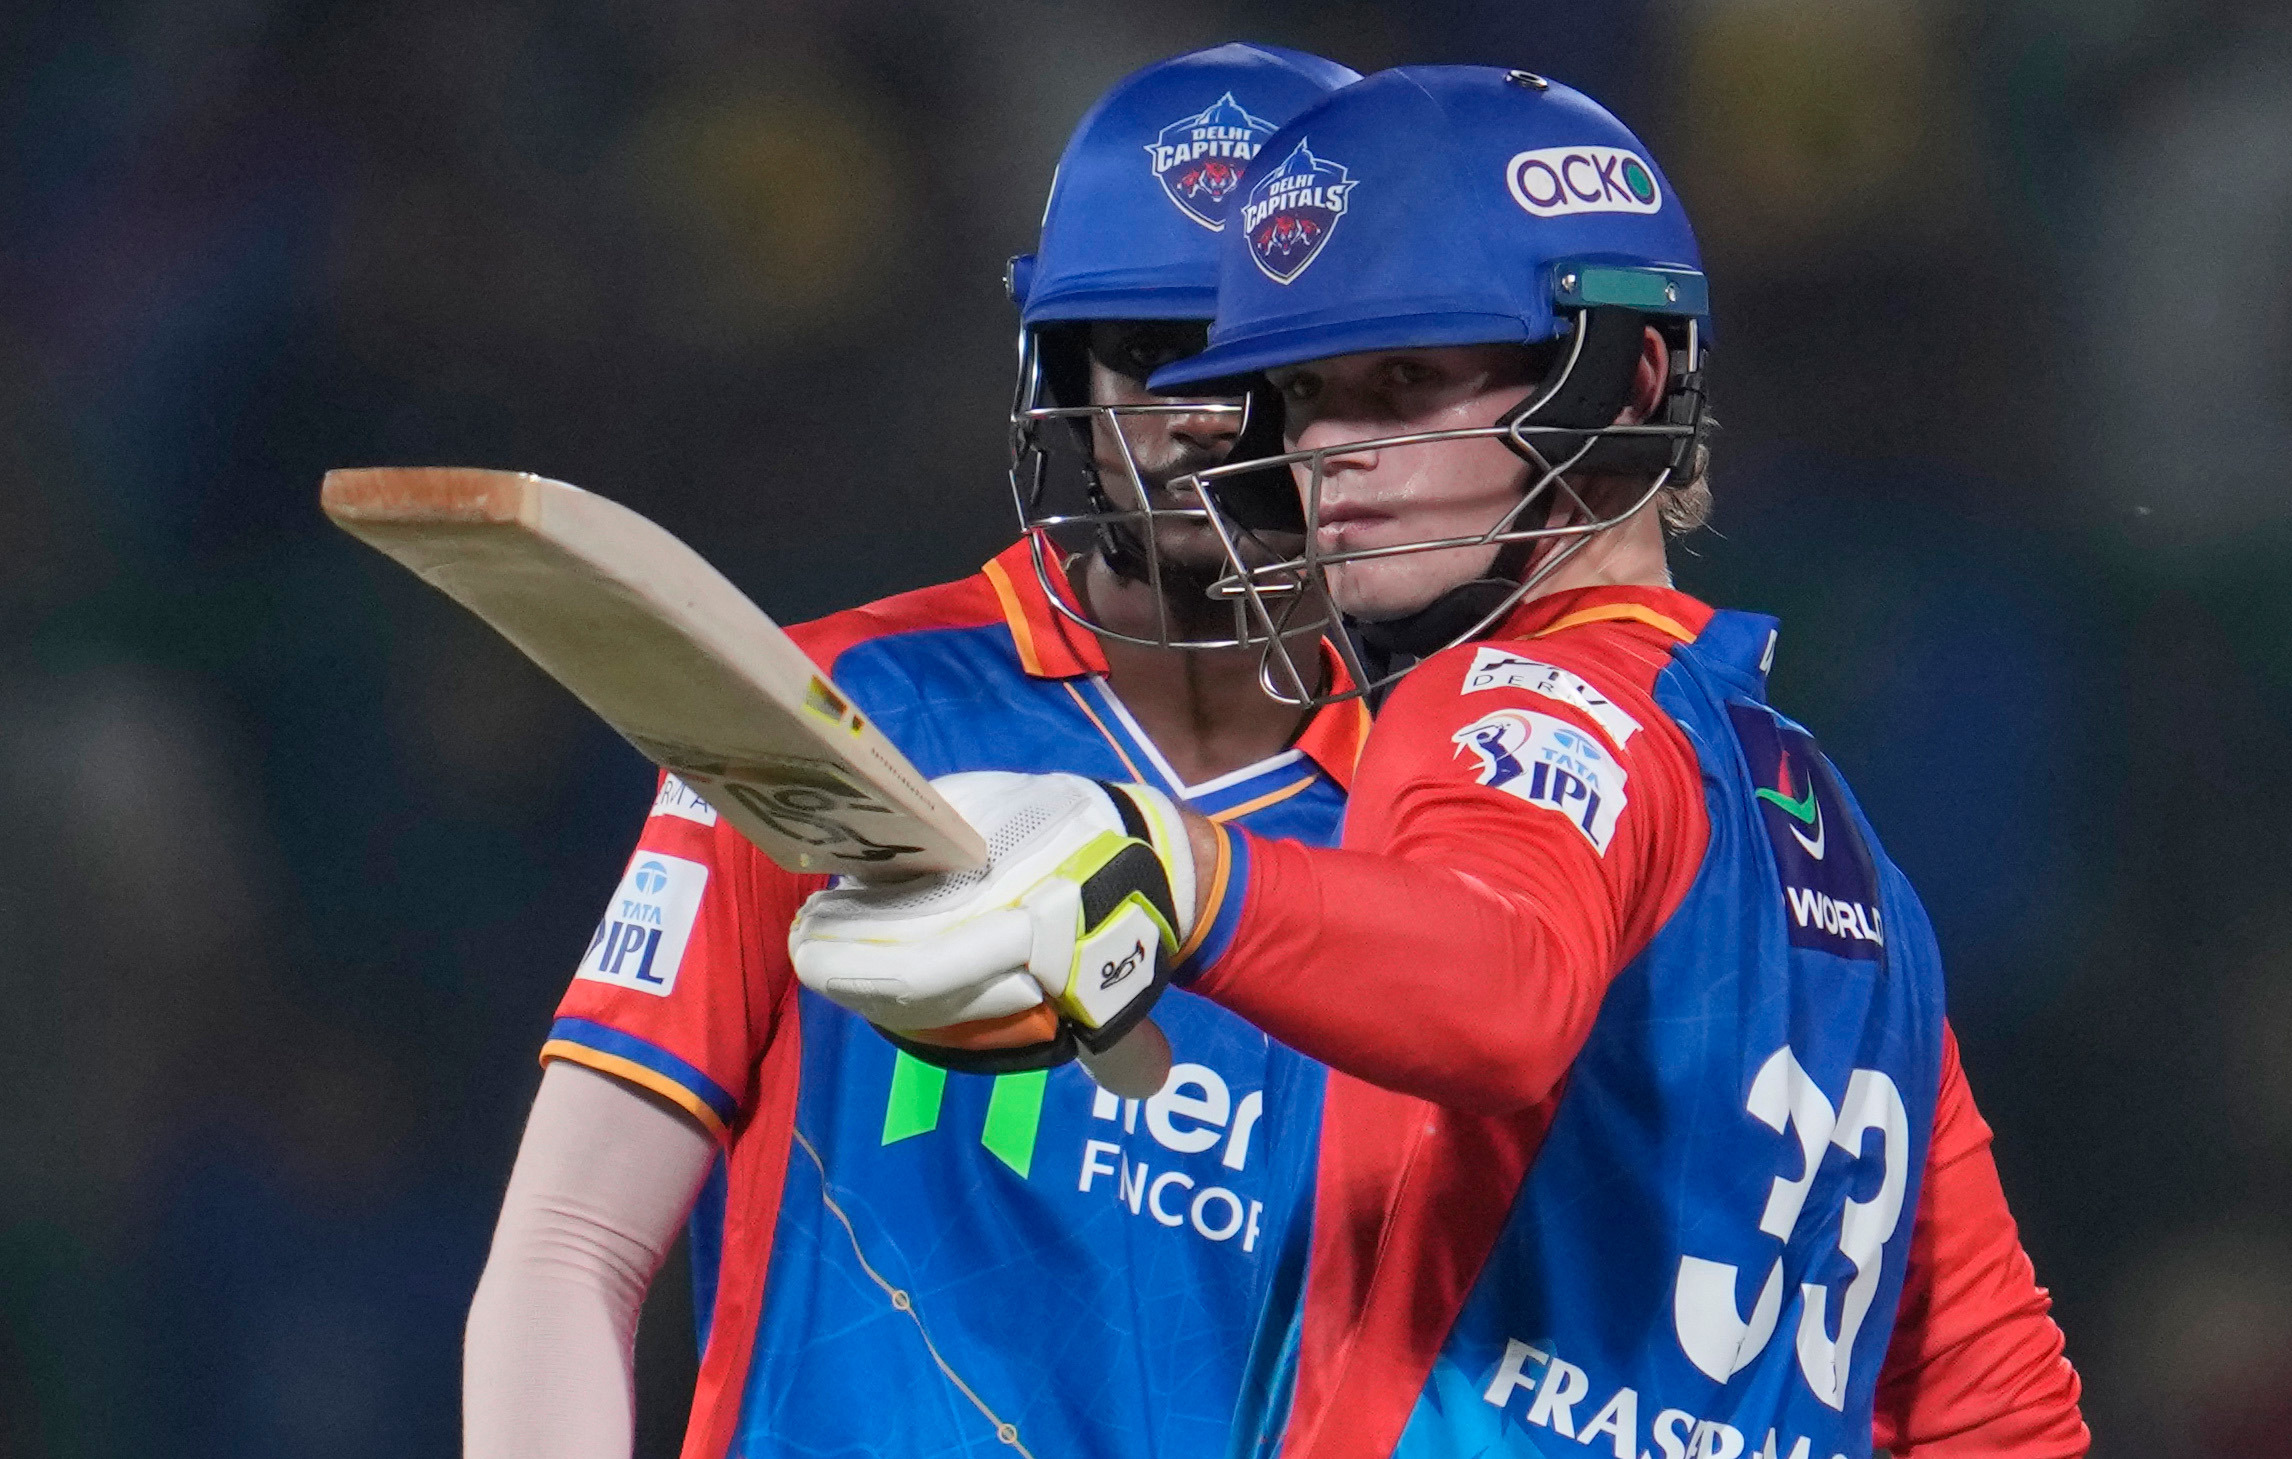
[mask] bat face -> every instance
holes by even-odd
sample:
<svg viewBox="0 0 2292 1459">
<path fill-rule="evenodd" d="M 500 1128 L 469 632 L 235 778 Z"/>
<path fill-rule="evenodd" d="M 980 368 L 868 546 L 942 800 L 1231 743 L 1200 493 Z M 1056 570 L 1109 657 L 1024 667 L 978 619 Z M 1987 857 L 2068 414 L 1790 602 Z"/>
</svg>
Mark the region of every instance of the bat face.
<svg viewBox="0 0 2292 1459">
<path fill-rule="evenodd" d="M 321 506 L 338 525 L 389 555 L 487 621 L 653 761 L 673 772 L 763 853 L 787 869 L 883 879 L 976 867 L 987 859 L 984 841 L 776 624 L 691 549 L 639 514 L 571 486 L 520 473 L 454 468 L 384 468 L 329 472 Z M 1097 1079 L 1123 1097 L 1146 1098 L 1161 1088 L 1172 1064 L 1168 1042 L 1145 1022 L 1111 1051 L 1083 1056 Z M 1048 1002 L 1013 1019 L 943 1031 L 957 1048 L 969 1041 L 1039 1043 L 1057 1034 L 1057 1015 Z"/>
<path fill-rule="evenodd" d="M 485 619 L 656 763 L 674 772 L 763 852 L 788 869 L 879 877 L 962 869 L 984 861 L 984 843 L 914 768 L 767 616 L 687 546 L 639 514 L 571 486 L 517 473 L 453 469 L 393 468 L 329 473 L 321 500 L 331 518 Z"/>
<path fill-rule="evenodd" d="M 776 861 L 792 869 L 866 874 L 922 854 L 926 848 L 897 839 L 903 813 L 857 783 L 848 766 L 832 760 L 786 756 L 754 756 L 738 763 L 713 756 L 699 747 L 632 738 L 640 752 L 671 771 L 761 846 L 770 840 L 781 844 L 766 848 Z"/>
</svg>

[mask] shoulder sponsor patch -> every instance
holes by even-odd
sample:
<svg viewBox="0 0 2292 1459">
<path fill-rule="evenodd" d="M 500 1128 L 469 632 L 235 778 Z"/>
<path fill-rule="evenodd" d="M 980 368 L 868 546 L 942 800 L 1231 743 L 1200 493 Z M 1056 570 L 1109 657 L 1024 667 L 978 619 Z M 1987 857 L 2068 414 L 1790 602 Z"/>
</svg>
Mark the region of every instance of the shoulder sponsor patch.
<svg viewBox="0 0 2292 1459">
<path fill-rule="evenodd" d="M 664 997 L 672 992 L 708 877 L 708 867 L 690 860 L 639 850 L 632 859 L 582 959 L 576 976 Z"/>
<path fill-rule="evenodd" d="M 649 815 L 683 818 L 704 826 L 713 826 L 718 821 L 718 812 L 675 774 L 664 776 Z"/>
<path fill-rule="evenodd" d="M 1571 706 L 1590 716 L 1620 749 L 1640 727 L 1639 723 L 1577 674 L 1495 645 L 1482 645 L 1464 676 L 1462 692 L 1520 688 Z"/>
<path fill-rule="evenodd" d="M 1627 771 L 1596 738 L 1568 722 L 1532 711 L 1502 708 L 1472 723 L 1451 737 L 1460 752 L 1469 751 L 1480 761 L 1478 782 L 1565 815 L 1603 857 L 1612 839 L 1618 818 L 1626 803 Z"/>
<path fill-rule="evenodd" d="M 1790 944 L 1859 960 L 1880 960 L 1885 937 L 1875 863 L 1847 811 L 1842 786 L 1810 735 L 1761 706 L 1737 701 L 1726 705 L 1750 771 L 1752 805 L 1771 846 L 1784 897 L 1786 930 Z"/>
</svg>

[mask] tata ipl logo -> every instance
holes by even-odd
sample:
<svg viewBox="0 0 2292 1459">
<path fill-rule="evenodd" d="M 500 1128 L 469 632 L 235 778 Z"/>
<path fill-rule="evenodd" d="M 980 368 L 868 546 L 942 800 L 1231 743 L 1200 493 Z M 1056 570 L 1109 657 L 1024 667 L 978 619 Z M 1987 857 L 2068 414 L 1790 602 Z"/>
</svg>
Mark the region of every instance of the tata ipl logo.
<svg viewBox="0 0 2292 1459">
<path fill-rule="evenodd" d="M 981 1144 L 1022 1178 L 1029 1176 L 1037 1142 L 1048 1074 L 1047 1069 L 995 1076 L 980 1137 Z M 944 1098 L 947 1071 L 901 1051 L 896 1057 L 881 1137 L 884 1146 L 937 1130 Z"/>
<path fill-rule="evenodd" d="M 1319 255 L 1335 226 L 1348 209 L 1350 195 L 1356 184 L 1342 164 L 1314 156 L 1303 138 L 1279 166 L 1255 180 L 1243 204 L 1243 224 L 1252 258 L 1263 273 L 1277 284 L 1288 285 Z"/>
<path fill-rule="evenodd" d="M 1538 218 L 1602 212 L 1652 214 L 1661 210 L 1662 194 L 1651 167 L 1634 152 L 1610 147 L 1583 146 L 1534 149 L 1515 154 L 1506 165 L 1505 181 L 1515 203 Z"/>
<path fill-rule="evenodd" d="M 1192 221 L 1211 231 L 1222 231 L 1231 196 L 1239 186 L 1247 163 L 1273 134 L 1276 125 L 1248 113 L 1229 90 L 1203 111 L 1163 127 L 1154 141 L 1145 145 L 1152 171 L 1170 201 Z"/>
</svg>

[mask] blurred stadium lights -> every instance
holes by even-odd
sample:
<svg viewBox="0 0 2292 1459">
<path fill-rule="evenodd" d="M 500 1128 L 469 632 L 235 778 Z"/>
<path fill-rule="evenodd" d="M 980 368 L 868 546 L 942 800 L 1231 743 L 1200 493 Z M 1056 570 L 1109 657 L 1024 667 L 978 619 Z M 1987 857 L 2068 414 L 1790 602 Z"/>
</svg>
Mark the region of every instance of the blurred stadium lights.
<svg viewBox="0 0 2292 1459">
<path fill-rule="evenodd" d="M 1786 267 L 1793 255 L 1847 230 L 1903 229 L 1929 234 L 1965 208 L 1960 79 L 1934 55 L 1936 29 L 1946 22 L 1926 3 L 1823 0 L 1693 0 L 1676 8 L 1682 32 L 1674 58 L 1679 113 L 1668 129 L 1679 141 L 1672 166 L 1689 189 L 1700 234 L 1726 261 L 1748 268 Z"/>
<path fill-rule="evenodd" d="M 2122 519 L 2139 515 L 2139 540 L 2154 545 L 2220 543 L 2241 538 L 2258 522 L 2292 522 L 2286 463 L 2292 462 L 2292 17 L 2281 16 L 2176 74 L 2130 81 L 2115 100 L 2102 155 L 2094 161 L 2088 250 L 2078 262 L 2077 289 L 2090 303 L 2082 343 L 2093 370 L 2086 467 L 2105 483 Z"/>
</svg>

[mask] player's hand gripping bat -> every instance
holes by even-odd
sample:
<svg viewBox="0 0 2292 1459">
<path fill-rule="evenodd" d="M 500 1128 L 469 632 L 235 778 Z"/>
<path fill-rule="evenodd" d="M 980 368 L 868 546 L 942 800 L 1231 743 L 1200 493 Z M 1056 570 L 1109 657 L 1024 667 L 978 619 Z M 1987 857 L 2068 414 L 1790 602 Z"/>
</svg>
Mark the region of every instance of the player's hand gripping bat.
<svg viewBox="0 0 2292 1459">
<path fill-rule="evenodd" d="M 330 471 L 322 488 L 322 508 L 339 526 L 395 559 L 489 623 L 652 761 L 677 775 L 771 860 L 790 870 L 879 880 L 976 867 L 987 859 L 983 839 L 777 625 L 716 570 L 671 534 L 630 509 L 565 484 L 522 473 L 454 468 L 381 468 Z M 1171 1065 L 1168 1041 L 1149 1021 L 1104 1053 L 1080 1055 L 1101 1086 L 1139 1099 L 1159 1091 Z M 1046 1002 L 987 1029 L 975 1024 L 943 1033 L 950 1044 L 1034 1044 L 1058 1037 L 1058 1012 Z"/>
</svg>

